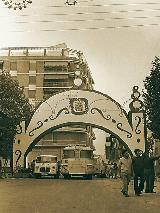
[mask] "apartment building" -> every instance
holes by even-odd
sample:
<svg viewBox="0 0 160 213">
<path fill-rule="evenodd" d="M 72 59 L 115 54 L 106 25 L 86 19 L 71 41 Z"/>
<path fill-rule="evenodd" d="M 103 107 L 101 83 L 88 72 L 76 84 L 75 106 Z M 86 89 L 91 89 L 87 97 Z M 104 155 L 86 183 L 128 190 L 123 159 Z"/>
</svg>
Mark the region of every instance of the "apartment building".
<svg viewBox="0 0 160 213">
<path fill-rule="evenodd" d="M 9 72 L 13 79 L 18 80 L 20 85 L 24 88 L 25 95 L 29 98 L 30 103 L 37 109 L 38 105 L 51 96 L 55 94 L 66 90 L 73 89 L 83 89 L 92 90 L 94 82 L 92 78 L 91 73 L 83 54 L 79 51 L 67 48 L 66 43 L 49 47 L 16 47 L 4 48 L 0 50 L 0 73 L 3 69 L 5 72 Z M 71 125 L 73 126 L 64 127 L 55 131 L 51 131 L 44 136 L 37 144 L 34 148 L 29 154 L 28 158 L 29 162 L 34 159 L 37 155 L 44 154 L 54 154 L 61 158 L 64 147 L 69 144 L 81 144 L 93 147 L 93 140 L 95 137 L 91 127 L 89 126 Z"/>
</svg>

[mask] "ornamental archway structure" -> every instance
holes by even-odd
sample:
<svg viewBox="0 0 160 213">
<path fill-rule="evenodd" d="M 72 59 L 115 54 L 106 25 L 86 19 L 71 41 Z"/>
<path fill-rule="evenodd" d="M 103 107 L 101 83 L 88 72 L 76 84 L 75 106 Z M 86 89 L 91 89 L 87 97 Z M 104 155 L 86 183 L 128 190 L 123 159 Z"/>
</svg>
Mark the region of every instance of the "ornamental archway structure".
<svg viewBox="0 0 160 213">
<path fill-rule="evenodd" d="M 140 110 L 141 106 L 137 107 L 138 108 L 134 107 L 134 102 L 138 101 L 137 97 L 130 103 L 130 107 L 131 111 L 127 114 L 127 112 L 122 108 L 120 104 L 107 95 L 94 90 L 90 91 L 84 90 L 70 90 L 63 92 L 59 93 L 51 97 L 47 100 L 43 102 L 35 112 L 26 130 L 24 124 L 22 124 L 17 134 L 15 142 L 13 148 L 13 153 L 14 167 L 17 167 L 19 165 L 26 166 L 26 156 L 30 151 L 47 132 L 51 129 L 55 130 L 61 127 L 66 126 L 73 124 L 86 124 L 103 130 L 110 133 L 120 140 L 128 149 L 132 155 L 136 147 L 144 151 L 145 149 L 145 140 L 146 136 L 145 125 L 145 118 L 144 114 L 142 110 Z"/>
</svg>

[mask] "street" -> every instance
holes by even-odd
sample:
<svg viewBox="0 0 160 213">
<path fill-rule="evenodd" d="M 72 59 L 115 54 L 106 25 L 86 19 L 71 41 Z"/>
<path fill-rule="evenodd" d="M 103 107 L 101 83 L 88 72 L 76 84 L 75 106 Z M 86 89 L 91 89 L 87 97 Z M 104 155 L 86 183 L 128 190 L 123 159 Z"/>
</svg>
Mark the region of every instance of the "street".
<svg viewBox="0 0 160 213">
<path fill-rule="evenodd" d="M 160 196 L 160 182 L 155 182 L 157 194 L 144 194 L 140 197 L 136 197 L 133 192 L 133 187 L 132 183 L 129 190 L 130 196 L 129 198 L 123 197 L 120 191 L 120 180 L 110 179 L 104 179 L 82 180 L 78 179 L 68 180 L 61 179 L 57 180 L 51 179 L 0 179 L 0 213 L 83 213 L 129 213 L 158 213 L 160 208 L 160 204 L 159 200 Z"/>
</svg>

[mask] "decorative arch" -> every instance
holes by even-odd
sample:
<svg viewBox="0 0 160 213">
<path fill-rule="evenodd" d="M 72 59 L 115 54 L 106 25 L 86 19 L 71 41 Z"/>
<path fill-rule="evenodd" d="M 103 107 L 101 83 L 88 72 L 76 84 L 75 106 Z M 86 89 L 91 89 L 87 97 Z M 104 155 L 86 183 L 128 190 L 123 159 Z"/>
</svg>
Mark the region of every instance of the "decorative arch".
<svg viewBox="0 0 160 213">
<path fill-rule="evenodd" d="M 90 125 L 111 133 L 124 143 L 131 153 L 133 153 L 134 149 L 138 148 L 145 151 L 145 136 L 144 113 L 140 111 L 130 112 L 129 116 L 121 106 L 121 105 L 114 100 L 110 97 L 104 94 L 94 90 L 90 91 L 86 90 L 71 90 L 59 93 L 51 97 L 47 100 L 42 103 L 36 111 L 33 116 L 25 132 L 23 131 L 18 135 L 21 142 L 18 147 L 15 143 L 15 150 L 21 150 L 22 155 L 21 159 L 23 162 L 32 146 L 34 146 L 45 133 L 51 129 L 55 129 L 72 124 L 85 124 Z"/>
</svg>

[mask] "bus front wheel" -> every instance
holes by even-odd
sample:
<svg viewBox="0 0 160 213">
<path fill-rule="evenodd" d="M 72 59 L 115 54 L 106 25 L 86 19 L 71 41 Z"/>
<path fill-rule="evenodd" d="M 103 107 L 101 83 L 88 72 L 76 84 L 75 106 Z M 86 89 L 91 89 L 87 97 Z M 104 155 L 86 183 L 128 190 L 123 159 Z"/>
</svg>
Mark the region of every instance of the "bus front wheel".
<svg viewBox="0 0 160 213">
<path fill-rule="evenodd" d="M 57 174 L 53 177 L 56 179 L 59 179 L 59 174 Z"/>
<path fill-rule="evenodd" d="M 68 174 L 65 174 L 64 177 L 64 179 L 70 179 L 72 177 Z"/>
</svg>

